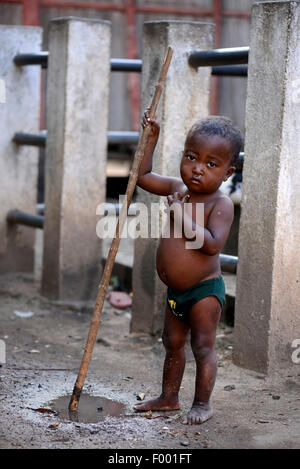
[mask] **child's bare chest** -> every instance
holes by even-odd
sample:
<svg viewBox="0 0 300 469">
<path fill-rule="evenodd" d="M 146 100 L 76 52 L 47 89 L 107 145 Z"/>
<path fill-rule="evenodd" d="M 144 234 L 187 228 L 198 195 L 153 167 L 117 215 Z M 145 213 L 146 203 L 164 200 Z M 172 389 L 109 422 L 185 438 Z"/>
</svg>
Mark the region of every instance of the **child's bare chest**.
<svg viewBox="0 0 300 469">
<path fill-rule="evenodd" d="M 192 220 L 198 224 L 203 226 L 206 227 L 208 220 L 213 209 L 215 205 L 215 201 L 202 201 L 198 199 L 194 200 L 192 198 L 187 202 L 186 209 L 192 218 Z"/>
</svg>

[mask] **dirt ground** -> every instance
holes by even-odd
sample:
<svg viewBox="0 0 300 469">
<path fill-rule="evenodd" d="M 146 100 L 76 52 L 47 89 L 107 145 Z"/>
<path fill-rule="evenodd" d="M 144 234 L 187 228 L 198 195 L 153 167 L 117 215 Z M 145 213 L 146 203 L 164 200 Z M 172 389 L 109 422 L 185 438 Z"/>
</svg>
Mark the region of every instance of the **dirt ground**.
<svg viewBox="0 0 300 469">
<path fill-rule="evenodd" d="M 84 389 L 89 395 L 108 398 L 125 404 L 125 414 L 115 417 L 109 416 L 96 423 L 85 423 L 60 419 L 56 414 L 43 414 L 32 409 L 47 407 L 52 400 L 71 393 L 76 379 L 89 326 L 93 306 L 84 309 L 78 304 L 62 305 L 50 302 L 39 295 L 39 283 L 30 274 L 15 274 L 2 277 L 0 283 L 0 339 L 6 343 L 6 362 L 0 369 L 0 448 L 92 448 L 129 449 L 258 448 L 300 448 L 300 406 L 299 379 L 287 374 L 269 378 L 255 372 L 239 368 L 232 363 L 233 329 L 220 323 L 217 335 L 218 375 L 212 398 L 214 417 L 203 425 L 195 426 L 186 426 L 181 423 L 182 416 L 189 410 L 193 396 L 195 368 L 191 348 L 187 344 L 187 362 L 181 390 L 181 410 L 166 413 L 138 414 L 132 410 L 139 394 L 145 394 L 145 399 L 155 397 L 160 393 L 161 377 L 164 354 L 161 338 L 129 332 L 130 322 L 130 310 L 116 310 L 106 301 L 98 336 Z M 18 312 L 34 313 L 29 317 L 20 317 Z"/>
</svg>

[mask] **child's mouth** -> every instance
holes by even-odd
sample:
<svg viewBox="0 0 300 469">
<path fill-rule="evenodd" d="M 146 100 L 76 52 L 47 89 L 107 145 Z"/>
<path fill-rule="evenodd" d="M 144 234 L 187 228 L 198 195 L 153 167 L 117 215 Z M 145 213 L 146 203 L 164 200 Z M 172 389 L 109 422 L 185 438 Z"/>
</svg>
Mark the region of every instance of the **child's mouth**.
<svg viewBox="0 0 300 469">
<path fill-rule="evenodd" d="M 197 185 L 201 184 L 201 180 L 202 179 L 198 178 L 193 177 L 192 179 L 191 177 L 191 182 L 195 184 L 199 184 Z"/>
</svg>

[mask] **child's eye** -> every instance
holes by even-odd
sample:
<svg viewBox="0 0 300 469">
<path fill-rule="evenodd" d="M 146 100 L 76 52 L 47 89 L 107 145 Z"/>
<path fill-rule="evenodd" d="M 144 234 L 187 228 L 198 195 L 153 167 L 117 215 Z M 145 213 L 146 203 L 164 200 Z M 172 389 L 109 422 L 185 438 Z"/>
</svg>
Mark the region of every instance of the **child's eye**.
<svg viewBox="0 0 300 469">
<path fill-rule="evenodd" d="M 192 155 L 188 154 L 186 155 L 185 155 L 187 159 L 191 160 L 189 161 L 194 161 L 195 159 L 196 158 Z"/>
<path fill-rule="evenodd" d="M 213 162 L 209 162 L 208 165 L 208 166 L 212 168 L 216 166 L 217 165 Z"/>
</svg>

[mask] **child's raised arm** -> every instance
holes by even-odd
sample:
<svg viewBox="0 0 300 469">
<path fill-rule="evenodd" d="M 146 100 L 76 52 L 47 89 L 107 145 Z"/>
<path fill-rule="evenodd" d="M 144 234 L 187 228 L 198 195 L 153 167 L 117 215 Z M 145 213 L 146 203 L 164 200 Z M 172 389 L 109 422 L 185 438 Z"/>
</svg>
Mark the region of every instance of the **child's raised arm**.
<svg viewBox="0 0 300 469">
<path fill-rule="evenodd" d="M 182 182 L 180 179 L 171 177 L 162 176 L 156 173 L 152 172 L 152 160 L 155 147 L 159 137 L 160 127 L 156 119 L 150 119 L 148 109 L 144 113 L 142 124 L 143 128 L 148 125 L 152 126 L 148 142 L 146 146 L 143 159 L 140 166 L 137 182 L 138 186 L 147 191 L 157 195 L 166 196 L 173 193 L 178 190 Z"/>
</svg>

